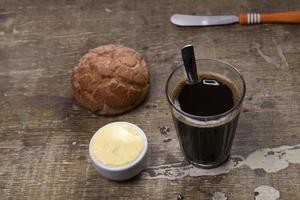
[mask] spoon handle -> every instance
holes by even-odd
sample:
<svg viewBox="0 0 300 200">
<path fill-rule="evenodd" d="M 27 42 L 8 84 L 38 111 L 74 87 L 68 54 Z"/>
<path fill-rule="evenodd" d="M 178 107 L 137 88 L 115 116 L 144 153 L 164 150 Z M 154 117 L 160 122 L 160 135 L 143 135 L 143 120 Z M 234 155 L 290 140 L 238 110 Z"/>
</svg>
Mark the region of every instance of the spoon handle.
<svg viewBox="0 0 300 200">
<path fill-rule="evenodd" d="M 300 22 L 300 11 L 288 11 L 286 12 L 266 13 L 246 13 L 240 14 L 240 24 L 244 25 L 247 24 L 252 24 L 271 23 L 282 23 L 299 24 Z"/>
<path fill-rule="evenodd" d="M 194 52 L 194 49 L 192 45 L 191 44 L 184 46 L 181 51 L 182 57 L 185 69 L 189 82 L 192 84 L 196 83 L 198 81 L 198 77 L 196 63 Z"/>
</svg>

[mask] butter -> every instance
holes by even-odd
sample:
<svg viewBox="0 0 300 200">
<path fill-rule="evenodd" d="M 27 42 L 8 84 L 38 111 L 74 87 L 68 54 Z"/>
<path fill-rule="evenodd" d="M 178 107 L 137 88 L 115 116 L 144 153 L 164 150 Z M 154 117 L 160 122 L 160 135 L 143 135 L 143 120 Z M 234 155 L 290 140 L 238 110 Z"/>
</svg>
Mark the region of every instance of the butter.
<svg viewBox="0 0 300 200">
<path fill-rule="evenodd" d="M 108 124 L 99 130 L 94 136 L 91 142 L 91 152 L 96 160 L 104 165 L 111 167 L 115 167 L 122 166 L 129 164 L 135 161 L 139 156 L 143 150 L 145 146 L 144 142 L 145 142 L 143 137 L 140 132 L 140 130 L 129 124 L 122 122 L 118 122 L 116 123 Z"/>
</svg>

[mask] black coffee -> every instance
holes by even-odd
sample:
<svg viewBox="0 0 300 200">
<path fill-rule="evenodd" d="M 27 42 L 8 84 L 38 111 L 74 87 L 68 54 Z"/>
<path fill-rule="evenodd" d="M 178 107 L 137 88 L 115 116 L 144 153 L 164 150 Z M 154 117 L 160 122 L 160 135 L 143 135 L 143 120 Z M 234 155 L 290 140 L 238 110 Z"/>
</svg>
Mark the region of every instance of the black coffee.
<svg viewBox="0 0 300 200">
<path fill-rule="evenodd" d="M 200 167 L 207 167 L 219 165 L 226 161 L 229 157 L 232 144 L 238 119 L 238 114 L 225 122 L 216 123 L 216 125 L 210 125 L 198 127 L 192 125 L 187 122 L 183 122 L 173 117 L 181 145 L 187 159 Z M 202 74 L 199 78 L 200 81 L 193 85 L 189 85 L 184 81 L 180 82 L 174 91 L 174 100 L 181 110 L 189 114 L 206 117 L 218 115 L 224 113 L 234 107 L 239 97 L 235 86 L 227 80 L 221 78 L 222 76 L 215 74 Z"/>
</svg>

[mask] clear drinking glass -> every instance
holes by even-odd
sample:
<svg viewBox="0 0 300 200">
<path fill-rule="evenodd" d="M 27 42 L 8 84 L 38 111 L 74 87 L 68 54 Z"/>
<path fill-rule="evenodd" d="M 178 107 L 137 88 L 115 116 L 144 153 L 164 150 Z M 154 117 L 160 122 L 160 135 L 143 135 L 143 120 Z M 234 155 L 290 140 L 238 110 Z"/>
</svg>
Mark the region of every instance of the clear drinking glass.
<svg viewBox="0 0 300 200">
<path fill-rule="evenodd" d="M 218 166 L 227 161 L 230 156 L 231 148 L 233 141 L 238 120 L 246 90 L 245 82 L 238 70 L 231 65 L 222 61 L 209 59 L 196 59 L 198 75 L 205 74 L 215 74 L 228 84 L 233 92 L 235 101 L 234 106 L 229 110 L 221 114 L 210 116 L 198 116 L 187 113 L 180 109 L 180 107 L 176 101 L 176 96 L 178 85 L 184 81 L 187 81 L 187 78 L 184 66 L 182 65 L 176 68 L 169 76 L 166 85 L 166 94 L 171 111 L 181 149 L 188 161 L 194 165 L 201 168 L 213 168 Z"/>
</svg>

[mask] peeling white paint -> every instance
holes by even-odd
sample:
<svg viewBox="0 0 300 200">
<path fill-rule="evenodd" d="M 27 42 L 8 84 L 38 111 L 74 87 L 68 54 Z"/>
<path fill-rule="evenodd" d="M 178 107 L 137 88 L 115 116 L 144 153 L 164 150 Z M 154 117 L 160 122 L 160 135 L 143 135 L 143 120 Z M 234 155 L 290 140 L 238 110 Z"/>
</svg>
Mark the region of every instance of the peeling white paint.
<svg viewBox="0 0 300 200">
<path fill-rule="evenodd" d="M 260 56 L 268 63 L 273 65 L 277 68 L 279 68 L 280 67 L 276 60 L 276 59 L 273 58 L 264 54 L 261 49 L 261 45 L 257 43 L 254 43 L 254 47 L 257 51 Z"/>
<path fill-rule="evenodd" d="M 13 28 L 13 32 L 11 33 L 15 34 L 18 34 L 19 32 L 17 29 Z"/>
<path fill-rule="evenodd" d="M 188 176 L 193 177 L 214 175 L 218 175 L 228 173 L 232 170 L 243 166 L 247 166 L 253 170 L 258 169 L 262 169 L 268 173 L 275 173 L 288 167 L 290 163 L 296 164 L 300 164 L 300 144 L 293 146 L 283 146 L 275 148 L 266 148 L 257 150 L 251 154 L 245 159 L 239 155 L 235 155 L 230 158 L 228 162 L 224 164 L 219 167 L 212 169 L 201 169 L 189 164 L 188 165 L 181 162 L 177 163 L 156 166 L 150 167 L 145 170 L 142 175 L 144 178 L 151 179 L 167 178 L 168 179 L 177 179 L 182 178 Z"/>
<path fill-rule="evenodd" d="M 213 195 L 212 200 L 227 200 L 227 198 L 225 194 L 221 192 L 215 192 Z"/>
<path fill-rule="evenodd" d="M 255 151 L 255 152 L 249 155 L 245 161 L 245 165 L 254 170 L 260 168 L 264 169 L 267 173 L 275 173 L 279 171 L 288 167 L 289 163 L 299 164 L 300 162 L 300 153 L 299 155 L 300 149 L 297 149 L 300 145 L 297 145 L 293 147 L 286 146 L 282 146 L 277 148 L 272 148 L 274 149 L 267 148 Z"/>
<path fill-rule="evenodd" d="M 291 163 L 295 164 L 299 164 L 300 162 L 300 148 L 296 149 L 289 150 L 291 149 L 286 150 L 285 155 L 284 153 L 283 158 L 287 160 Z"/>
<path fill-rule="evenodd" d="M 107 13 L 111 13 L 112 12 L 111 9 L 107 8 L 105 8 L 105 10 Z"/>
<path fill-rule="evenodd" d="M 282 70 L 286 70 L 289 69 L 289 65 L 285 56 L 281 47 L 277 44 L 276 40 L 272 39 L 274 40 L 272 40 L 275 45 L 279 56 L 281 61 L 280 66 L 280 67 Z"/>
<path fill-rule="evenodd" d="M 280 47 L 274 39 L 272 39 L 273 43 L 275 44 L 276 48 L 279 58 L 279 59 L 272 57 L 269 56 L 263 53 L 261 49 L 261 45 L 257 43 L 254 43 L 254 46 L 253 46 L 257 51 L 260 56 L 268 63 L 273 65 L 277 68 L 283 70 L 287 70 L 289 69 L 289 65 L 281 47 Z"/>
<path fill-rule="evenodd" d="M 279 191 L 278 191 L 274 188 L 270 186 L 269 186 L 264 185 L 260 186 L 256 188 L 255 189 L 255 200 L 278 200 L 280 198 L 280 194 Z"/>
</svg>

